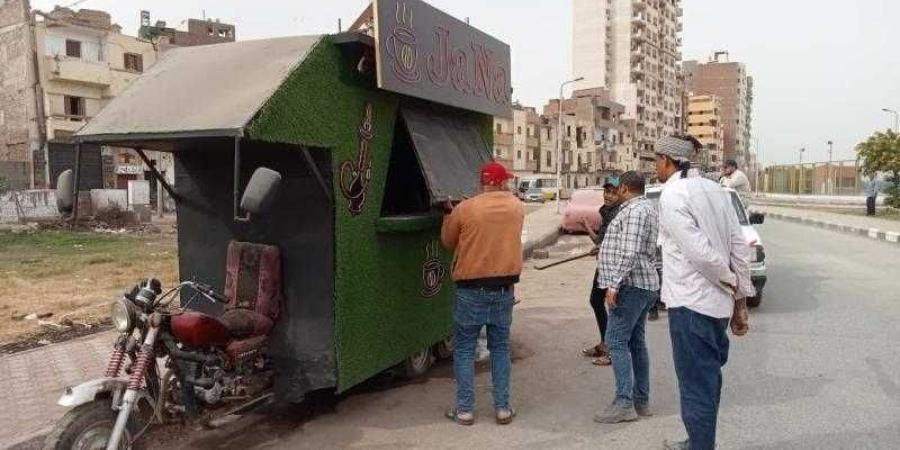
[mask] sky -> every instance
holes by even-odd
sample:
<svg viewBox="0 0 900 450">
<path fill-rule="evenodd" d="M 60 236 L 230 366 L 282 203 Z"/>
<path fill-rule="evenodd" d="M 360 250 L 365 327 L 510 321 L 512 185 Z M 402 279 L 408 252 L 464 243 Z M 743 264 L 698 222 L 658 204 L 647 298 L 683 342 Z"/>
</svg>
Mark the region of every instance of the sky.
<svg viewBox="0 0 900 450">
<path fill-rule="evenodd" d="M 704 61 L 716 50 L 728 50 L 731 60 L 745 63 L 749 74 L 754 77 L 753 134 L 764 163 L 796 163 L 800 148 L 807 148 L 803 161 L 827 161 L 827 141 L 834 141 L 835 159 L 855 159 L 854 146 L 877 130 L 892 126 L 892 117 L 881 108 L 900 110 L 900 40 L 896 32 L 896 18 L 900 16 L 900 0 L 684 0 L 683 58 Z M 471 24 L 509 44 L 512 50 L 513 97 L 526 105 L 540 107 L 558 94 L 559 82 L 571 78 L 572 0 L 428 0 L 431 4 L 461 19 L 469 17 Z M 151 11 L 152 20 L 164 20 L 176 28 L 187 18 L 209 17 L 236 24 L 238 40 L 336 32 L 340 18 L 346 28 L 368 4 L 368 0 L 84 0 L 77 7 L 107 10 L 129 35 L 136 33 L 141 8 Z M 33 8 L 46 10 L 72 1 L 31 0 Z"/>
</svg>

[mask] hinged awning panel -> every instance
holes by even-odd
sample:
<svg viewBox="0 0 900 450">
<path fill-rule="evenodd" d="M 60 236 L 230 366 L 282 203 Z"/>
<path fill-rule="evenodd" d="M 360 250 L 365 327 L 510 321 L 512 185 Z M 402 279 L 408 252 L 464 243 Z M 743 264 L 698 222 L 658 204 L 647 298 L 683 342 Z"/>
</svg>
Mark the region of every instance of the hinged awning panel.
<svg viewBox="0 0 900 450">
<path fill-rule="evenodd" d="M 445 109 L 426 106 L 403 106 L 401 113 L 407 127 L 428 187 L 432 202 L 443 202 L 450 198 L 459 199 L 472 196 L 478 193 L 480 186 L 479 174 L 481 166 L 489 160 L 490 151 L 478 130 L 477 125 L 467 118 L 452 114 Z"/>
</svg>

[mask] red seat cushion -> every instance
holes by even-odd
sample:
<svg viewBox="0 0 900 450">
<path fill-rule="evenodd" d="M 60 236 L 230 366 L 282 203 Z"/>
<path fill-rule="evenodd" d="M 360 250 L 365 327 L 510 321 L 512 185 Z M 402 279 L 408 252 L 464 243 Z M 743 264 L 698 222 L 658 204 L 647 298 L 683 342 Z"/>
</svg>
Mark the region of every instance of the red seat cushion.
<svg viewBox="0 0 900 450">
<path fill-rule="evenodd" d="M 268 317 L 251 310 L 243 309 L 229 309 L 219 318 L 226 326 L 233 337 L 238 338 L 243 338 L 267 335 L 271 330 L 274 324 L 273 320 Z"/>
</svg>

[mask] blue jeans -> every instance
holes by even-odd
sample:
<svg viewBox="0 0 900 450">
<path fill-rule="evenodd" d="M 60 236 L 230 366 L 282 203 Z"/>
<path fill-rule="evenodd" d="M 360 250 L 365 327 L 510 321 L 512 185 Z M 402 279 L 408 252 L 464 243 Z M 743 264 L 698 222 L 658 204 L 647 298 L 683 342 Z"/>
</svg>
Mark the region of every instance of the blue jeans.
<svg viewBox="0 0 900 450">
<path fill-rule="evenodd" d="M 729 342 L 726 331 L 730 319 L 719 319 L 703 315 L 686 308 L 674 308 L 668 310 L 674 362 L 680 394 L 680 403 L 682 419 L 688 435 L 689 446 L 690 450 L 714 450 L 715 444 L 716 430 L 722 383 L 721 369 L 727 362 L 729 347 Z"/>
<path fill-rule="evenodd" d="M 470 412 L 474 410 L 475 403 L 474 380 L 475 372 L 474 368 L 477 340 L 482 328 L 487 326 L 487 338 L 490 354 L 494 409 L 509 408 L 509 393 L 511 364 L 510 351 L 510 328 L 512 320 L 513 296 L 512 292 L 506 288 L 498 290 L 457 288 L 454 315 L 455 324 L 453 365 L 457 386 L 456 407 L 459 412 Z"/>
<path fill-rule="evenodd" d="M 656 291 L 650 291 L 629 286 L 624 286 L 619 290 L 617 306 L 609 310 L 609 316 L 606 340 L 612 362 L 616 383 L 616 404 L 625 407 L 632 407 L 635 403 L 645 405 L 649 403 L 649 357 L 645 339 L 645 324 L 649 309 L 655 303 L 657 295 Z"/>
</svg>

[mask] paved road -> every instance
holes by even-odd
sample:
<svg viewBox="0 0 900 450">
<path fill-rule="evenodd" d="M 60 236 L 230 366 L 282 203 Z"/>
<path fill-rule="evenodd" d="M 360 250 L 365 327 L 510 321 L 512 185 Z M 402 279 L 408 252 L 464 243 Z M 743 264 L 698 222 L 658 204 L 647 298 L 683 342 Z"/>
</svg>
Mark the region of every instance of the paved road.
<svg viewBox="0 0 900 450">
<path fill-rule="evenodd" d="M 760 229 L 767 243 L 771 279 L 763 305 L 753 312 L 751 335 L 733 339 L 720 424 L 720 449 L 891 449 L 900 447 L 900 277 L 897 246 L 785 222 L 771 221 Z M 610 368 L 595 368 L 577 352 L 597 334 L 586 301 L 592 263 L 585 260 L 542 272 L 528 270 L 518 292 L 523 301 L 515 312 L 513 397 L 521 416 L 509 427 L 497 427 L 491 419 L 488 372 L 481 370 L 477 381 L 479 423 L 469 429 L 443 420 L 442 410 L 450 404 L 454 385 L 447 363 L 435 368 L 427 380 L 399 385 L 374 384 L 341 400 L 333 410 L 298 419 L 291 415 L 247 417 L 223 429 L 180 444 L 187 448 L 313 448 L 457 448 L 576 448 L 655 449 L 663 439 L 682 437 L 665 316 L 647 327 L 651 351 L 655 416 L 630 425 L 597 425 L 591 421 L 592 412 L 611 400 L 613 381 Z M 568 237 L 558 250 L 564 251 L 583 243 Z"/>
</svg>

